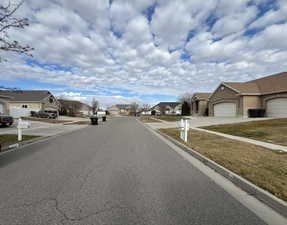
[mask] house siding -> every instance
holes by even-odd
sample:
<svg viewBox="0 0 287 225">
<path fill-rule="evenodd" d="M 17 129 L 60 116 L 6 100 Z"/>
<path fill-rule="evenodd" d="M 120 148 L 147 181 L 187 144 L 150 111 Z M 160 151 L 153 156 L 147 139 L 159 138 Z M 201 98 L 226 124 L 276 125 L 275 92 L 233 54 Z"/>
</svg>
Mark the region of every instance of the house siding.
<svg viewBox="0 0 287 225">
<path fill-rule="evenodd" d="M 0 104 L 2 105 L 3 109 L 3 113 L 5 114 L 9 114 L 8 105 L 8 103 L 6 99 L 0 97 Z"/>
<path fill-rule="evenodd" d="M 208 107 L 208 101 L 204 100 L 194 100 L 192 103 L 192 115 L 195 116 L 204 116 L 206 115 L 206 111 Z M 196 101 L 198 101 L 198 112 L 196 112 Z"/>
<path fill-rule="evenodd" d="M 43 100 L 41 103 L 42 103 L 41 106 L 41 110 L 49 109 L 51 109 L 49 108 L 54 109 L 58 111 L 59 109 L 59 105 L 60 105 L 56 98 L 52 95 L 50 95 L 44 99 Z M 53 100 L 53 101 L 51 104 L 50 99 L 51 97 Z"/>
<path fill-rule="evenodd" d="M 239 108 L 242 108 L 243 112 L 240 112 L 241 115 L 243 115 L 243 117 L 248 117 L 248 109 L 254 109 L 258 108 L 257 109 L 262 107 L 261 100 L 259 96 L 242 96 L 242 107 Z"/>
<path fill-rule="evenodd" d="M 228 87 L 221 85 L 220 85 L 209 99 L 209 116 L 214 116 L 214 105 L 219 103 L 228 102 L 232 102 L 236 103 L 237 109 L 237 115 L 242 115 L 243 111 L 242 109 L 243 101 L 241 96 L 236 92 Z M 221 87 L 225 87 L 224 88 L 222 91 Z"/>
<path fill-rule="evenodd" d="M 25 102 L 20 102 L 22 103 L 18 102 L 18 103 L 15 102 L 11 103 L 10 101 L 9 105 L 9 109 L 12 108 L 22 108 L 23 105 L 27 105 L 28 110 L 29 109 L 34 109 L 32 110 L 38 109 L 36 110 L 41 110 L 41 103 L 37 103 Z"/>
</svg>

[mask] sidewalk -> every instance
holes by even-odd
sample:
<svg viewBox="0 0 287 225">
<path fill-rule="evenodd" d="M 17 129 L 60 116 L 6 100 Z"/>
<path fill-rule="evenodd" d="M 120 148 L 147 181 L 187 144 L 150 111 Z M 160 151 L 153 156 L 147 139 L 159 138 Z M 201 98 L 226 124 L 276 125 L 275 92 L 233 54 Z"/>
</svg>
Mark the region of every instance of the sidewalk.
<svg viewBox="0 0 287 225">
<path fill-rule="evenodd" d="M 193 127 L 192 129 L 196 130 L 213 134 L 217 135 L 231 139 L 240 141 L 249 143 L 260 146 L 273 150 L 282 151 L 287 152 L 287 147 L 279 145 L 269 143 L 247 138 L 236 136 L 231 135 L 217 132 L 204 129 Z"/>
</svg>

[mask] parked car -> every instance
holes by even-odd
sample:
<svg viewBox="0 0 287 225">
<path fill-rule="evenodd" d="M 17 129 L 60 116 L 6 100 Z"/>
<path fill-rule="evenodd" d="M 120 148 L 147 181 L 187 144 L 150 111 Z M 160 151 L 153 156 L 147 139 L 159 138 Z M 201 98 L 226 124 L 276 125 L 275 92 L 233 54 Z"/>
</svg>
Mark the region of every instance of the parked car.
<svg viewBox="0 0 287 225">
<path fill-rule="evenodd" d="M 57 111 L 49 110 L 44 110 L 46 111 L 41 111 L 35 112 L 37 111 L 31 111 L 31 116 L 34 117 L 42 118 L 55 119 L 57 118 Z"/>
<path fill-rule="evenodd" d="M 11 126 L 13 123 L 14 122 L 13 117 L 7 115 L 1 114 L 0 115 L 0 126 Z"/>
<path fill-rule="evenodd" d="M 50 116 L 48 118 L 52 119 L 56 119 L 58 114 L 57 111 L 53 110 L 45 110 L 44 112 L 48 114 Z"/>
</svg>

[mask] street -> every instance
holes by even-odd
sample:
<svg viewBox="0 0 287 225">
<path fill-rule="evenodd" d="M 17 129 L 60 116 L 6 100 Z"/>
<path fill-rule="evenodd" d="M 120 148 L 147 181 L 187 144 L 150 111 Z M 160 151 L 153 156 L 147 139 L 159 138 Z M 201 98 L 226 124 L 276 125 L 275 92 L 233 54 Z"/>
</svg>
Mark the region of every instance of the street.
<svg viewBox="0 0 287 225">
<path fill-rule="evenodd" d="M 148 130 L 134 118 L 115 118 L 103 125 L 97 126 L 92 126 L 28 146 L 21 150 L 0 155 L 0 225 L 54 225 L 58 224 L 69 225 L 116 225 L 188 225 L 192 224 L 205 225 L 264 225 L 263 221 L 190 163 L 174 151 L 164 142 Z"/>
</svg>

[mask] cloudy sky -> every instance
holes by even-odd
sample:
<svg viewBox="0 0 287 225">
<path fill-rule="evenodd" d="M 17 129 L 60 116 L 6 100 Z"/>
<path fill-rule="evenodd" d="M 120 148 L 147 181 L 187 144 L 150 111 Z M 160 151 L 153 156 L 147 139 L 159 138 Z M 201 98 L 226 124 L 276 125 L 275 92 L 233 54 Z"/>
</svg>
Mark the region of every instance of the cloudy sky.
<svg viewBox="0 0 287 225">
<path fill-rule="evenodd" d="M 8 62 L 0 63 L 0 85 L 26 89 L 50 89 L 54 94 L 89 102 L 94 95 L 104 107 L 111 104 L 137 101 L 141 103 L 176 100 L 177 96 L 185 92 L 213 91 L 223 81 L 244 81 L 287 70 L 287 0 L 281 0 L 95 0 L 26 0 L 24 5 L 17 12 L 17 16 L 30 18 L 30 26 L 24 30 L 10 30 L 10 36 L 34 47 L 33 58 L 0 52 L 1 56 L 7 58 Z"/>
</svg>

